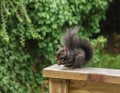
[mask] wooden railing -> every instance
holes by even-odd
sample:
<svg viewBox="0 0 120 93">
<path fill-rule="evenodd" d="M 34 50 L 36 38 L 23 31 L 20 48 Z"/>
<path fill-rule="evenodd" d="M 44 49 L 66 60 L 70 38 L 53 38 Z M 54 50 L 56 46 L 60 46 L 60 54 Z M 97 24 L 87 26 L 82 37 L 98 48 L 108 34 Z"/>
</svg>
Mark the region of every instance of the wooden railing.
<svg viewBox="0 0 120 93">
<path fill-rule="evenodd" d="M 71 70 L 63 70 L 64 67 L 56 64 L 54 65 L 53 65 L 44 69 L 43 72 L 43 76 L 49 78 L 49 93 L 120 93 L 120 70 L 110 69 L 98 68 L 94 68 L 88 67 L 82 68 Z"/>
</svg>

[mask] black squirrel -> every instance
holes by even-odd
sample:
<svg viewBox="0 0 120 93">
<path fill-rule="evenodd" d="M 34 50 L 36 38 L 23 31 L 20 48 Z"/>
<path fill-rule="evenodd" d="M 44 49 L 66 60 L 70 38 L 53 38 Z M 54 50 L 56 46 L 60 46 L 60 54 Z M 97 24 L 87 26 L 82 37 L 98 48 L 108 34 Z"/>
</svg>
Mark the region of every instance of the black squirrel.
<svg viewBox="0 0 120 93">
<path fill-rule="evenodd" d="M 82 39 L 76 36 L 76 34 L 79 30 L 80 26 L 74 26 L 76 27 L 72 27 L 66 30 L 66 33 L 64 37 L 63 47 L 59 48 L 57 52 L 56 51 L 56 56 L 58 65 L 65 65 L 65 67 L 68 67 L 74 69 L 74 68 L 78 68 L 82 67 L 82 66 L 87 64 L 87 63 L 93 56 L 93 49 L 89 41 L 84 39 Z"/>
</svg>

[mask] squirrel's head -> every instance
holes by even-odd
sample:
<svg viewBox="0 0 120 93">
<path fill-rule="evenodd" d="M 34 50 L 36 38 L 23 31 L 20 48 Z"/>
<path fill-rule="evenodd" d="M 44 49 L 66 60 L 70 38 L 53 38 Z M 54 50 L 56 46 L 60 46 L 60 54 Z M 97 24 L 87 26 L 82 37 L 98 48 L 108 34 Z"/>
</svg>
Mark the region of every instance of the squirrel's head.
<svg viewBox="0 0 120 93">
<path fill-rule="evenodd" d="M 66 58 L 68 54 L 68 50 L 65 46 L 60 48 L 59 48 L 57 52 L 56 51 L 56 56 L 58 60 L 60 60 Z"/>
</svg>

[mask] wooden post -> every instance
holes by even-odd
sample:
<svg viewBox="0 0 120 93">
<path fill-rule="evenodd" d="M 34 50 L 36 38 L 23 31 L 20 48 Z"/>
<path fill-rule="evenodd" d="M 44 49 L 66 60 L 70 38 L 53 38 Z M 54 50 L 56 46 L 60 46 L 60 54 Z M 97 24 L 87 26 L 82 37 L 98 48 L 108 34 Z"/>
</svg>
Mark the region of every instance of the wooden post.
<svg viewBox="0 0 120 93">
<path fill-rule="evenodd" d="M 43 70 L 43 76 L 49 78 L 49 93 L 120 93 L 120 70 L 111 69 L 99 68 L 89 68 L 91 67 L 82 68 L 71 70 L 63 70 L 64 67 L 55 64 L 55 65 L 48 67 Z"/>
<path fill-rule="evenodd" d="M 50 85 L 49 89 L 49 93 L 68 93 L 68 85 L 67 87 L 68 83 L 67 85 L 67 80 L 61 79 L 50 78 L 49 81 L 49 87 Z"/>
</svg>

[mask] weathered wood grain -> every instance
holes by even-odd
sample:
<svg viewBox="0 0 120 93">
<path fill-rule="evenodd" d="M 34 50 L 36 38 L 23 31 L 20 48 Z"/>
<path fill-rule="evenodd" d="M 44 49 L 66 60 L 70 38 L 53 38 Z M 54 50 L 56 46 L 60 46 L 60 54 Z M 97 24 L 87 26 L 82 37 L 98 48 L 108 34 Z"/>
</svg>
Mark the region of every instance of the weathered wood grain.
<svg viewBox="0 0 120 93">
<path fill-rule="evenodd" d="M 69 83 L 68 90 L 69 88 L 69 93 L 120 93 L 120 85 L 118 84 L 107 83 L 101 82 L 103 83 L 99 82 L 92 82 L 82 81 L 74 80 L 70 80 Z"/>
<path fill-rule="evenodd" d="M 43 71 L 43 75 L 44 77 L 53 78 L 63 79 L 76 80 L 92 81 L 95 82 L 104 82 L 111 83 L 120 84 L 120 70 L 111 69 L 99 68 L 93 68 L 89 67 L 76 69 L 72 70 L 62 70 L 65 68 L 62 66 L 60 66 L 56 64 L 54 65 L 53 65 L 44 69 Z"/>
</svg>

